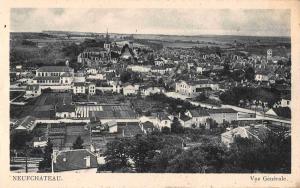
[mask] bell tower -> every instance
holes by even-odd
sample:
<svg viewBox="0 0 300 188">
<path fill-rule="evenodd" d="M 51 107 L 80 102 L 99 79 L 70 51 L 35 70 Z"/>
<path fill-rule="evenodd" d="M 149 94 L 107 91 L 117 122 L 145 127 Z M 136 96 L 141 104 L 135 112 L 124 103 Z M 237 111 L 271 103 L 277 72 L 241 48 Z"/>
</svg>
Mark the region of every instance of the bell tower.
<svg viewBox="0 0 300 188">
<path fill-rule="evenodd" d="M 111 47 L 111 45 L 109 39 L 108 30 L 107 28 L 106 38 L 105 39 L 104 48 L 108 51 L 110 51 Z"/>
</svg>

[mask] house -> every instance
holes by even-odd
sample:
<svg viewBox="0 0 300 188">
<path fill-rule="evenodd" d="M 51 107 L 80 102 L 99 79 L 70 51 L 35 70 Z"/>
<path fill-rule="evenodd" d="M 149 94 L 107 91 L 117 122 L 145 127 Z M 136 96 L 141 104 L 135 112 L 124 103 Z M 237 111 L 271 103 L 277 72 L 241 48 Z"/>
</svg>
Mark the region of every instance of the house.
<svg viewBox="0 0 300 188">
<path fill-rule="evenodd" d="M 144 96 L 148 96 L 150 95 L 164 93 L 165 91 L 166 90 L 162 87 L 153 87 L 155 86 L 151 87 L 147 86 L 143 86 L 139 89 L 141 90 L 141 94 Z"/>
<path fill-rule="evenodd" d="M 221 139 L 222 143 L 226 145 L 228 147 L 230 147 L 231 144 L 234 143 L 236 138 L 239 137 L 243 138 L 254 139 L 255 141 L 262 142 L 267 135 L 270 130 L 264 125 L 249 125 L 251 126 L 239 127 L 235 128 L 226 132 L 221 134 Z"/>
<path fill-rule="evenodd" d="M 61 105 L 57 105 L 55 109 L 55 116 L 58 118 L 74 118 L 76 117 L 75 112 L 75 107 L 74 105 L 64 104 L 59 104 Z"/>
<path fill-rule="evenodd" d="M 171 128 L 171 124 L 173 120 L 173 116 L 166 114 L 168 113 L 162 112 L 155 112 L 157 113 L 152 113 L 151 116 L 140 116 L 139 118 L 139 122 L 141 123 L 150 122 L 159 130 L 160 130 L 164 127 L 166 127 Z"/>
<path fill-rule="evenodd" d="M 22 70 L 20 69 L 22 69 L 22 65 L 16 65 L 16 69 Z"/>
<path fill-rule="evenodd" d="M 268 115 L 272 115 L 281 117 L 290 119 L 291 117 L 291 111 L 289 107 L 276 107 L 278 108 L 273 108 L 269 109 L 266 113 Z"/>
<path fill-rule="evenodd" d="M 80 72 L 82 73 L 74 73 L 74 77 L 73 82 L 85 82 L 86 81 L 86 77 L 85 77 L 84 73 Z"/>
<path fill-rule="evenodd" d="M 87 68 L 86 71 L 87 74 L 91 74 L 94 75 L 98 73 L 96 72 L 98 72 L 96 68 Z"/>
<path fill-rule="evenodd" d="M 129 83 L 125 83 L 123 86 L 123 94 L 124 96 L 131 95 L 136 95 L 138 93 L 139 87 L 138 85 L 133 85 Z"/>
<path fill-rule="evenodd" d="M 40 95 L 41 95 L 41 89 L 39 85 L 35 84 L 33 85 L 27 85 L 25 93 L 25 97 L 36 97 Z"/>
<path fill-rule="evenodd" d="M 90 95 L 94 95 L 96 92 L 96 84 L 92 83 L 89 83 L 88 86 L 88 92 Z"/>
<path fill-rule="evenodd" d="M 154 131 L 158 130 L 158 128 L 154 126 L 154 124 L 152 122 L 148 121 L 147 122 L 141 123 L 140 122 L 140 126 L 142 130 L 145 134 L 149 134 L 153 132 Z"/>
<path fill-rule="evenodd" d="M 189 97 L 195 97 L 201 93 L 203 87 L 204 88 L 210 88 L 213 90 L 217 90 L 219 89 L 219 85 L 211 80 L 209 79 L 202 79 L 198 80 L 194 80 L 190 81 L 181 80 L 177 82 L 176 83 L 175 90 L 176 92 Z"/>
<path fill-rule="evenodd" d="M 126 125 L 121 127 L 120 128 L 120 132 L 122 135 L 122 137 L 133 137 L 137 135 L 141 135 L 144 134 L 144 133 L 141 128 L 139 124 L 137 123 L 126 123 Z"/>
<path fill-rule="evenodd" d="M 75 94 L 85 94 L 86 93 L 85 88 L 85 83 L 79 82 L 75 82 L 77 83 L 74 83 L 72 87 L 74 95 Z"/>
<path fill-rule="evenodd" d="M 157 66 L 153 66 L 151 69 L 151 71 L 152 73 L 165 74 L 168 72 L 166 68 L 164 67 Z"/>
<path fill-rule="evenodd" d="M 269 81 L 269 78 L 268 73 L 267 73 L 264 71 L 257 71 L 259 72 L 255 73 L 255 80 L 258 81 L 262 82 L 263 81 Z"/>
<path fill-rule="evenodd" d="M 118 126 L 116 121 L 115 120 L 111 120 L 113 121 L 110 121 L 106 123 L 108 127 L 109 131 L 109 133 L 117 133 L 118 131 Z"/>
<path fill-rule="evenodd" d="M 90 80 L 107 80 L 106 73 L 95 73 L 97 74 L 93 74 L 87 75 L 87 79 Z"/>
<path fill-rule="evenodd" d="M 86 149 L 78 149 L 76 150 L 71 150 L 57 151 L 53 151 L 52 159 L 53 171 L 55 172 L 66 171 L 70 171 L 84 169 L 97 168 L 98 165 L 97 158 L 96 154 L 95 154 L 90 151 Z"/>
<path fill-rule="evenodd" d="M 233 109 L 229 108 L 221 108 L 219 109 L 209 109 L 208 111 L 210 118 L 211 118 L 217 122 L 215 123 L 221 124 L 225 122 L 229 122 L 230 123 L 237 120 L 238 112 Z"/>
<path fill-rule="evenodd" d="M 192 118 L 188 116 L 187 117 L 184 113 L 184 115 L 180 115 L 179 119 L 178 119 L 182 126 L 186 128 L 192 128 L 193 124 L 194 124 Z"/>
<path fill-rule="evenodd" d="M 290 109 L 291 105 L 291 95 L 287 95 L 283 97 L 280 102 L 280 106 L 283 107 L 289 107 Z"/>
<path fill-rule="evenodd" d="M 204 69 L 202 66 L 197 66 L 196 68 L 196 72 L 200 74 L 202 74 Z"/>
<path fill-rule="evenodd" d="M 155 66 L 161 66 L 166 65 L 164 64 L 168 61 L 164 59 L 160 57 L 160 58 L 155 59 L 154 62 Z"/>
<path fill-rule="evenodd" d="M 151 66 L 141 65 L 129 65 L 128 64 L 127 69 L 134 71 L 132 72 L 136 72 L 145 73 L 150 72 L 151 68 Z"/>
<path fill-rule="evenodd" d="M 121 86 L 119 82 L 117 81 L 112 81 L 111 80 L 110 85 L 112 85 L 113 89 L 113 92 L 116 93 L 121 93 Z"/>
<path fill-rule="evenodd" d="M 47 140 L 46 136 L 41 136 L 43 137 L 34 137 L 33 140 L 33 147 L 43 147 L 47 146 Z"/>
<path fill-rule="evenodd" d="M 34 84 L 43 85 L 50 85 L 48 86 L 55 85 L 71 85 L 73 81 L 74 73 L 74 69 L 71 68 L 67 66 L 43 66 L 45 67 L 40 67 L 40 68 L 36 70 L 36 75 L 34 79 Z"/>
<path fill-rule="evenodd" d="M 185 115 L 191 118 L 192 123 L 197 126 L 199 127 L 200 125 L 204 125 L 206 124 L 206 120 L 210 117 L 209 112 L 208 114 L 207 110 L 203 109 L 192 109 L 194 110 L 189 110 L 185 112 Z"/>
<path fill-rule="evenodd" d="M 160 129 L 164 127 L 172 128 L 171 127 L 171 125 L 173 120 L 173 116 L 171 116 L 163 112 L 161 113 L 157 113 L 156 115 L 159 129 Z"/>
</svg>

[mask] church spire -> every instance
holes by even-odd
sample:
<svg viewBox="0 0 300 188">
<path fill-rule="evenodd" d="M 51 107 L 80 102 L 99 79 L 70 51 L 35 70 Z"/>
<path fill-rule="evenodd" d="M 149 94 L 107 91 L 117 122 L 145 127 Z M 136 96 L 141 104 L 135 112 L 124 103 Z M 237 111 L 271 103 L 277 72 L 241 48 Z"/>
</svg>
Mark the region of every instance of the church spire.
<svg viewBox="0 0 300 188">
<path fill-rule="evenodd" d="M 109 43 L 109 37 L 108 33 L 108 29 L 107 27 L 106 39 L 106 43 Z"/>
</svg>

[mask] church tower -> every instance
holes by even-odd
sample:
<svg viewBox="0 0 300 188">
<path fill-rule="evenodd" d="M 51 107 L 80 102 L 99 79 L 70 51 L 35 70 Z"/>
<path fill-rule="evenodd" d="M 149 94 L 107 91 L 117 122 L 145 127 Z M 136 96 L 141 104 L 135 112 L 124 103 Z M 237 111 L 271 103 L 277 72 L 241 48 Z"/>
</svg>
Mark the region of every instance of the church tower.
<svg viewBox="0 0 300 188">
<path fill-rule="evenodd" d="M 108 30 L 107 28 L 106 38 L 105 39 L 104 48 L 108 51 L 110 51 L 111 47 L 111 45 L 109 39 Z"/>
</svg>

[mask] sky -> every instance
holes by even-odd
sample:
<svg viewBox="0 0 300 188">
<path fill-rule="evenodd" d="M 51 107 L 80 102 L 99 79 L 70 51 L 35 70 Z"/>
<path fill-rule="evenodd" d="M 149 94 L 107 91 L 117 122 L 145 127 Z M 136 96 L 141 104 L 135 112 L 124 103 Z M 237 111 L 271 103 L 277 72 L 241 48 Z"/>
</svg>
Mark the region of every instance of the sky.
<svg viewBox="0 0 300 188">
<path fill-rule="evenodd" d="M 158 34 L 181 35 L 239 35 L 262 36 L 290 36 L 290 11 L 283 9 L 73 9 L 67 9 L 47 8 L 41 9 L 15 8 L 11 10 L 11 23 L 10 27 L 12 32 L 39 32 L 45 30 L 74 31 L 85 32 L 96 32 L 103 33 L 107 30 L 112 33 L 141 34 Z"/>
</svg>

